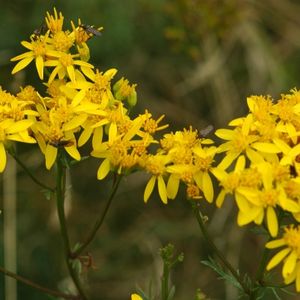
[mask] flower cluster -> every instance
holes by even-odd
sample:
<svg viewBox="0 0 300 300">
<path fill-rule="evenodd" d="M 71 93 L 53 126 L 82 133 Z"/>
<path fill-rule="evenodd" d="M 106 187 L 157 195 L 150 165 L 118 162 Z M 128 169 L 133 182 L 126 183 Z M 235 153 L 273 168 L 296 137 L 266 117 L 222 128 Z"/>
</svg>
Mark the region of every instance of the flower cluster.
<svg viewBox="0 0 300 300">
<path fill-rule="evenodd" d="M 253 222 L 260 225 L 265 220 L 270 236 L 276 238 L 280 232 L 280 225 L 284 223 L 292 224 L 285 227 L 285 232 L 282 238 L 267 243 L 266 247 L 271 248 L 286 246 L 286 248 L 277 254 L 269 263 L 267 269 L 271 269 L 285 258 L 283 273 L 285 282 L 293 282 L 297 276 L 296 290 L 300 292 L 300 275 L 300 270 L 298 262 L 300 258 L 299 245 L 299 231 L 292 226 L 300 221 L 300 186 L 299 167 L 300 149 L 299 140 L 300 118 L 300 91 L 292 90 L 290 94 L 282 95 L 278 101 L 273 101 L 270 97 L 258 96 L 252 96 L 247 99 L 249 114 L 245 117 L 236 119 L 230 122 L 231 129 L 220 129 L 216 131 L 216 135 L 226 141 L 218 147 L 218 151 L 225 154 L 218 166 L 212 170 L 220 185 L 221 189 L 216 201 L 217 206 L 221 206 L 227 194 L 233 194 L 239 210 L 237 223 L 241 226 Z"/>
<path fill-rule="evenodd" d="M 30 86 L 23 87 L 15 96 L 0 88 L 0 173 L 4 170 L 6 163 L 6 153 L 12 141 L 28 143 L 37 143 L 45 157 L 46 168 L 50 169 L 57 159 L 59 151 L 63 151 L 76 160 L 82 159 L 79 148 L 90 141 L 92 147 L 91 156 L 101 159 L 97 174 L 99 180 L 104 179 L 111 171 L 121 174 L 128 174 L 136 170 L 142 170 L 151 176 L 144 190 L 144 201 L 147 202 L 157 185 L 159 195 L 163 203 L 167 204 L 169 199 L 175 199 L 181 183 L 185 186 L 187 197 L 193 199 L 205 198 L 207 202 L 212 203 L 214 198 L 213 175 L 218 181 L 220 188 L 216 201 L 216 206 L 221 207 L 227 194 L 233 195 L 239 210 L 237 220 L 240 227 L 253 222 L 261 226 L 265 220 L 266 227 L 271 237 L 278 239 L 268 242 L 266 248 L 285 247 L 272 258 L 267 267 L 270 270 L 284 260 L 283 276 L 286 283 L 296 281 L 296 289 L 300 292 L 300 230 L 295 224 L 300 221 L 300 146 L 299 142 L 300 122 L 300 91 L 294 90 L 277 101 L 265 96 L 252 96 L 247 99 L 249 110 L 247 116 L 233 120 L 229 123 L 230 129 L 220 129 L 214 134 L 225 142 L 216 147 L 213 141 L 202 136 L 192 127 L 179 131 L 162 134 L 161 138 L 157 138 L 157 133 L 167 128 L 167 124 L 161 125 L 164 115 L 156 120 L 148 110 L 134 118 L 129 115 L 130 110 L 137 102 L 136 86 L 124 78 L 114 81 L 117 70 L 113 68 L 103 71 L 96 69 L 93 64 L 89 63 L 90 51 L 87 43 L 91 37 L 100 35 L 101 28 L 83 24 L 78 19 L 78 26 L 71 22 L 71 29 L 64 31 L 64 17 L 54 9 L 53 15 L 47 12 L 45 24 L 31 35 L 30 40 L 21 43 L 28 51 L 13 58 L 17 63 L 13 69 L 12 74 L 20 71 L 34 61 L 38 75 L 47 88 L 43 96 Z M 282 238 L 278 238 L 283 220 L 290 225 L 285 226 Z M 138 295 L 134 294 L 132 299 L 139 299 Z"/>
</svg>

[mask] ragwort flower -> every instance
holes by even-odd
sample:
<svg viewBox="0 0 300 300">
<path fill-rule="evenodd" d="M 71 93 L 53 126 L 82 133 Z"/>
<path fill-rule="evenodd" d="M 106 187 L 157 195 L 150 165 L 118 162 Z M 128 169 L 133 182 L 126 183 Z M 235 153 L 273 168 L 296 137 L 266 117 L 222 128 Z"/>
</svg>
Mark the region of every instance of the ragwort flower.
<svg viewBox="0 0 300 300">
<path fill-rule="evenodd" d="M 284 279 L 285 284 L 289 284 L 295 281 L 296 288 L 297 292 L 300 292 L 300 226 L 285 226 L 284 231 L 282 238 L 277 239 L 271 241 L 266 244 L 266 248 L 270 249 L 274 249 L 278 248 L 283 247 L 277 254 L 272 257 L 268 264 L 266 268 L 267 270 L 271 270 L 282 262 L 283 262 L 282 275 Z"/>
</svg>

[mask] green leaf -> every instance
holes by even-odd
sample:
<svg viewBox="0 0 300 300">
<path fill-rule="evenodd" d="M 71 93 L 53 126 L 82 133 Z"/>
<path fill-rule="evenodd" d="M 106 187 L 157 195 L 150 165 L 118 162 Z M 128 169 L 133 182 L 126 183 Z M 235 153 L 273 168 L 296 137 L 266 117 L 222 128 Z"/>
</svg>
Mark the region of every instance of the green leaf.
<svg viewBox="0 0 300 300">
<path fill-rule="evenodd" d="M 167 300 L 172 300 L 174 298 L 175 292 L 175 287 L 173 284 L 170 290 L 168 295 Z"/>
<path fill-rule="evenodd" d="M 240 284 L 236 279 L 231 273 L 225 271 L 215 260 L 210 257 L 209 256 L 209 260 L 207 260 L 201 261 L 201 263 L 209 267 L 217 273 L 221 277 L 219 277 L 220 279 L 228 281 L 230 283 L 241 291 L 243 292 L 243 289 Z M 239 272 L 237 269 L 237 273 L 239 274 Z"/>
</svg>

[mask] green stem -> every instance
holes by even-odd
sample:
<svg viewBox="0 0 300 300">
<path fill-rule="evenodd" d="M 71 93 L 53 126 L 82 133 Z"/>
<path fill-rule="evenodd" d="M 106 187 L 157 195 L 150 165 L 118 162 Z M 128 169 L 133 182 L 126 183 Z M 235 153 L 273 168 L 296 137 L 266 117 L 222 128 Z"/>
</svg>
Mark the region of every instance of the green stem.
<svg viewBox="0 0 300 300">
<path fill-rule="evenodd" d="M 63 241 L 64 246 L 66 263 L 68 268 L 69 273 L 80 295 L 82 300 L 88 300 L 81 285 L 80 280 L 77 275 L 72 265 L 72 260 L 71 253 L 70 242 L 67 230 L 65 213 L 64 206 L 65 182 L 66 173 L 65 172 L 65 168 L 61 160 L 60 154 L 59 156 L 58 154 L 57 163 L 56 188 L 57 211 L 60 225 L 60 229 Z"/>
<path fill-rule="evenodd" d="M 169 290 L 168 286 L 169 276 L 169 269 L 165 262 L 164 264 L 162 280 L 162 291 L 161 289 L 162 296 L 162 300 L 167 300 L 168 298 Z"/>
<path fill-rule="evenodd" d="M 65 299 L 68 299 L 79 300 L 78 296 L 70 295 L 54 290 L 47 288 L 36 283 L 28 279 L 9 271 L 1 267 L 0 268 L 0 272 L 7 276 L 11 277 L 18 281 L 44 293 L 49 295 Z"/>
<path fill-rule="evenodd" d="M 258 269 L 255 277 L 257 282 L 258 282 L 260 285 L 262 280 L 263 280 L 265 268 L 267 263 L 269 251 L 269 249 L 265 248 L 264 249 Z"/>
<path fill-rule="evenodd" d="M 93 240 L 97 232 L 100 228 L 101 227 L 109 209 L 111 205 L 113 199 L 117 191 L 122 178 L 122 175 L 116 175 L 111 192 L 105 207 L 100 217 L 95 223 L 93 228 L 83 243 L 72 253 L 71 252 L 71 256 L 73 259 L 78 257 L 86 248 Z"/>
<path fill-rule="evenodd" d="M 237 272 L 234 268 L 227 260 L 223 254 L 216 246 L 212 240 L 207 230 L 206 229 L 201 213 L 195 202 L 196 201 L 191 201 L 192 209 L 195 216 L 198 222 L 201 231 L 206 241 L 211 249 L 217 256 L 223 264 L 231 273 L 236 279 L 246 294 L 249 295 L 249 296 L 251 300 L 251 295 L 252 293 L 244 283 L 243 281 Z"/>
<path fill-rule="evenodd" d="M 12 151 L 8 151 L 9 153 L 16 161 L 22 168 L 31 179 L 38 185 L 46 190 L 50 191 L 50 192 L 54 193 L 55 189 L 52 188 L 46 185 L 37 179 L 31 172 L 27 167 Z"/>
</svg>

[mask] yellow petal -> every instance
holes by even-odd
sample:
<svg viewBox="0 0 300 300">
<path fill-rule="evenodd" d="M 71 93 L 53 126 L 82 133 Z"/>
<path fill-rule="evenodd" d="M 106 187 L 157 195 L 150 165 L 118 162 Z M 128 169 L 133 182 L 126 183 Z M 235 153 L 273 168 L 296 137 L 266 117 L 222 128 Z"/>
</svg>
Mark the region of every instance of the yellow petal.
<svg viewBox="0 0 300 300">
<path fill-rule="evenodd" d="M 72 66 L 67 66 L 67 72 L 69 77 L 72 82 L 75 82 L 76 80 L 74 67 L 71 65 Z"/>
<path fill-rule="evenodd" d="M 5 148 L 2 142 L 0 142 L 0 172 L 1 174 L 4 170 L 6 165 L 6 153 Z"/>
<path fill-rule="evenodd" d="M 264 161 L 263 157 L 256 151 L 252 150 L 254 149 L 247 148 L 246 150 L 246 154 L 249 159 L 252 163 L 263 163 Z"/>
<path fill-rule="evenodd" d="M 105 178 L 109 172 L 110 170 L 110 163 L 109 159 L 106 158 L 101 164 L 99 168 L 98 169 L 97 175 L 97 179 L 101 180 Z"/>
<path fill-rule="evenodd" d="M 34 58 L 32 57 L 27 57 L 29 58 L 25 58 L 18 62 L 13 69 L 11 73 L 14 74 L 25 68 L 25 67 L 31 63 Z"/>
<path fill-rule="evenodd" d="M 30 127 L 34 122 L 35 121 L 27 119 L 25 120 L 17 121 L 7 129 L 7 133 L 11 134 L 21 132 L 19 131 L 23 131 Z"/>
<path fill-rule="evenodd" d="M 273 207 L 269 206 L 268 205 L 267 212 L 267 226 L 270 233 L 272 237 L 276 237 L 278 232 L 278 222 L 276 213 Z"/>
<path fill-rule="evenodd" d="M 233 140 L 235 136 L 236 133 L 232 130 L 228 129 L 218 129 L 217 131 L 216 129 L 215 135 L 220 138 L 224 140 Z"/>
<path fill-rule="evenodd" d="M 79 152 L 76 146 L 74 145 L 70 146 L 67 147 L 66 145 L 64 148 L 71 157 L 78 161 L 81 159 L 80 153 Z"/>
<path fill-rule="evenodd" d="M 167 196 L 167 192 L 166 185 L 164 181 L 162 176 L 161 175 L 157 177 L 158 181 L 158 191 L 161 199 L 164 204 L 167 204 L 168 201 Z"/>
<path fill-rule="evenodd" d="M 141 297 L 137 294 L 132 294 L 131 296 L 131 300 L 143 300 L 142 297 Z"/>
<path fill-rule="evenodd" d="M 232 163 L 239 155 L 239 153 L 227 153 L 227 154 L 218 166 L 218 168 L 223 169 L 224 169 L 224 170 L 228 168 Z"/>
<path fill-rule="evenodd" d="M 115 122 L 114 122 L 112 123 L 111 123 L 109 127 L 109 131 L 108 136 L 109 134 L 109 142 L 113 141 L 117 135 L 117 126 Z"/>
<path fill-rule="evenodd" d="M 167 185 L 167 195 L 169 199 L 175 199 L 176 196 L 178 192 L 179 186 L 180 181 L 178 176 L 174 174 L 171 174 L 169 177 Z"/>
<path fill-rule="evenodd" d="M 293 273 L 296 265 L 297 259 L 297 255 L 296 251 L 292 251 L 286 259 L 283 266 L 282 273 L 283 277 L 286 278 L 288 276 L 292 273 Z"/>
<path fill-rule="evenodd" d="M 56 159 L 57 155 L 57 148 L 49 144 L 47 144 L 45 151 L 46 168 L 49 170 L 53 165 Z"/>
<path fill-rule="evenodd" d="M 218 196 L 216 200 L 216 205 L 219 209 L 221 207 L 224 201 L 226 193 L 225 190 L 221 190 L 221 191 Z"/>
<path fill-rule="evenodd" d="M 257 142 L 250 145 L 257 150 L 264 153 L 280 153 L 281 151 L 277 146 L 271 143 L 263 142 Z"/>
<path fill-rule="evenodd" d="M 290 253 L 291 249 L 287 248 L 285 248 L 272 257 L 272 258 L 269 262 L 266 268 L 268 271 L 275 267 L 277 265 Z"/>
<path fill-rule="evenodd" d="M 298 262 L 297 264 L 296 279 L 296 291 L 299 292 L 300 292 L 300 265 Z"/>
<path fill-rule="evenodd" d="M 266 243 L 265 247 L 269 249 L 272 249 L 280 247 L 286 244 L 285 240 L 282 237 L 281 239 L 277 239 L 269 242 L 267 243 Z"/>
<path fill-rule="evenodd" d="M 97 148 L 101 147 L 103 136 L 103 127 L 99 127 L 94 130 L 94 132 L 92 142 L 93 149 L 99 149 Z"/>
<path fill-rule="evenodd" d="M 145 188 L 144 195 L 144 202 L 146 203 L 151 195 L 153 191 L 155 184 L 156 180 L 156 176 L 152 176 L 148 182 Z"/>
<path fill-rule="evenodd" d="M 250 206 L 249 203 L 246 198 L 239 193 L 238 194 L 238 190 L 235 194 L 235 198 L 237 205 L 239 209 L 240 210 L 244 213 L 246 213 L 250 210 Z"/>
<path fill-rule="evenodd" d="M 43 80 L 44 72 L 44 61 L 42 57 L 43 56 L 37 56 L 35 62 L 37 71 L 40 79 Z"/>
<path fill-rule="evenodd" d="M 80 126 L 85 122 L 87 118 L 87 114 L 81 114 L 79 115 L 74 117 L 63 126 L 63 130 L 66 131 L 70 131 L 75 129 Z"/>
<path fill-rule="evenodd" d="M 245 158 L 245 156 L 244 155 L 240 155 L 238 159 L 235 166 L 235 172 L 238 172 L 244 170 L 246 161 Z"/>
<path fill-rule="evenodd" d="M 210 177 L 208 173 L 204 172 L 206 173 L 203 173 L 202 182 L 202 189 L 205 197 L 208 202 L 211 203 L 213 202 L 214 192 L 213 185 Z"/>
<path fill-rule="evenodd" d="M 30 50 L 33 50 L 33 44 L 27 41 L 22 41 L 21 44 L 26 48 Z"/>
<path fill-rule="evenodd" d="M 93 132 L 93 129 L 90 127 L 88 127 L 84 129 L 81 134 L 78 140 L 78 146 L 80 147 L 84 145 L 89 139 L 91 136 Z"/>
</svg>

